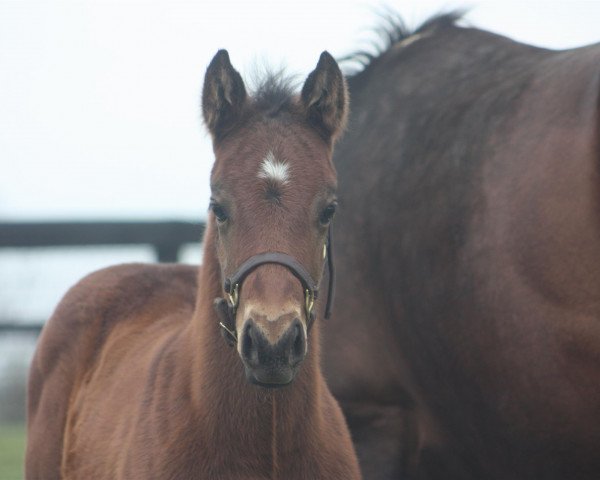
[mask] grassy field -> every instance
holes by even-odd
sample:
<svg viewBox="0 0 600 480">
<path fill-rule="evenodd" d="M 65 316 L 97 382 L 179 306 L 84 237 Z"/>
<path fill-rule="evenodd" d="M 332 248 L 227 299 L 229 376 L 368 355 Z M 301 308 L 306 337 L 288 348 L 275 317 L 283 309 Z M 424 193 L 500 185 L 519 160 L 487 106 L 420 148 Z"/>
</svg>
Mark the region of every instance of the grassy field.
<svg viewBox="0 0 600 480">
<path fill-rule="evenodd" d="M 0 480 L 21 480 L 23 477 L 23 463 L 25 443 L 25 425 L 8 425 L 0 424 Z"/>
</svg>

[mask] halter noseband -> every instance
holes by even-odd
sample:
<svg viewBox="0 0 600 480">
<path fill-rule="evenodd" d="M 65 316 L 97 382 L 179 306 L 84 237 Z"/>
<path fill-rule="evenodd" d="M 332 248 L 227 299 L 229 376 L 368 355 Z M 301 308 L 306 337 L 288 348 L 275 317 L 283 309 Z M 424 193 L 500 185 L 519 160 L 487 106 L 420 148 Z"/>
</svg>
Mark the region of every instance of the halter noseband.
<svg viewBox="0 0 600 480">
<path fill-rule="evenodd" d="M 235 332 L 235 316 L 239 301 L 239 290 L 246 277 L 256 268 L 265 264 L 278 264 L 285 267 L 300 280 L 304 291 L 305 309 L 307 320 L 307 331 L 311 328 L 316 316 L 314 309 L 314 305 L 319 293 L 319 285 L 301 263 L 288 254 L 277 252 L 265 252 L 253 256 L 244 261 L 233 275 L 225 279 L 223 287 L 228 299 L 219 298 L 215 299 L 215 308 L 220 318 L 219 324 L 222 329 L 224 337 L 228 344 L 232 346 L 237 342 L 237 336 Z M 332 239 L 331 227 L 329 227 L 325 253 L 329 270 L 328 295 L 325 313 L 325 318 L 330 318 L 335 282 L 335 278 L 333 262 Z"/>
</svg>

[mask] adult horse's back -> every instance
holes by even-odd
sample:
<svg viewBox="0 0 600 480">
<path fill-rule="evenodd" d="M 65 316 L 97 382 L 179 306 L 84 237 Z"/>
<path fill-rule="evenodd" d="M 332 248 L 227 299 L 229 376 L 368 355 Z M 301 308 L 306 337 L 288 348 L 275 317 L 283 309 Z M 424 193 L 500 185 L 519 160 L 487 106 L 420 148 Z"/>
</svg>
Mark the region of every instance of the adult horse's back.
<svg viewBox="0 0 600 480">
<path fill-rule="evenodd" d="M 479 30 L 456 27 L 451 15 L 431 21 L 413 35 L 398 31 L 398 40 L 349 80 L 353 106 L 348 132 L 334 155 L 340 176 L 342 214 L 336 227 L 338 261 L 338 293 L 335 314 L 326 331 L 325 363 L 330 383 L 348 418 L 366 478 L 475 479 L 600 479 L 600 215 L 599 136 L 600 45 L 558 52 L 528 46 Z"/>
</svg>

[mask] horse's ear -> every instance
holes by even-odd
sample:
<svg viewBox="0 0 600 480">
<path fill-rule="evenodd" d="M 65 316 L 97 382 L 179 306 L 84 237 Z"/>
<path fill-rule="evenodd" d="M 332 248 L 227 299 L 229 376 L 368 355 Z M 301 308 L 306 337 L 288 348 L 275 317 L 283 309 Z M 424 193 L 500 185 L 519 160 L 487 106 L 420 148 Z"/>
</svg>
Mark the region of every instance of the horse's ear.
<svg viewBox="0 0 600 480">
<path fill-rule="evenodd" d="M 345 127 L 348 114 L 348 95 L 346 82 L 335 59 L 325 50 L 320 56 L 318 63 L 314 71 L 310 73 L 305 82 L 301 92 L 301 101 L 309 121 L 327 140 L 334 141 L 341 134 Z"/>
<path fill-rule="evenodd" d="M 232 67 L 227 50 L 219 50 L 212 60 L 206 71 L 202 95 L 202 109 L 204 120 L 214 139 L 224 135 L 236 122 L 240 116 L 246 100 L 246 90 L 241 75 Z"/>
</svg>

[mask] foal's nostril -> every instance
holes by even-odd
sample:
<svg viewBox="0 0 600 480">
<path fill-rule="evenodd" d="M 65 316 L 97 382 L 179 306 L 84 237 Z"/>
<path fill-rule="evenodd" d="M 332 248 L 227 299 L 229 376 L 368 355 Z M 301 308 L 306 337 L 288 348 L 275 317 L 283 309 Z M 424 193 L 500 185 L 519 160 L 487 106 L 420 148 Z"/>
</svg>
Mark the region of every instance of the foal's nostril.
<svg viewBox="0 0 600 480">
<path fill-rule="evenodd" d="M 306 352 L 306 341 L 303 328 L 302 330 L 301 322 L 297 319 L 295 319 L 291 331 L 293 342 L 291 342 L 290 359 L 290 364 L 296 364 L 303 360 L 304 356 Z"/>
<path fill-rule="evenodd" d="M 242 336 L 242 346 L 241 351 L 243 358 L 245 358 L 248 363 L 254 365 L 258 365 L 258 350 L 256 347 L 254 338 L 253 338 L 256 332 L 256 328 L 252 319 L 249 319 L 244 328 Z"/>
<path fill-rule="evenodd" d="M 296 333 L 296 338 L 294 342 L 293 349 L 293 353 L 297 355 L 301 355 L 303 353 L 304 349 L 304 342 L 302 341 L 301 330 L 300 326 L 296 325 L 295 327 Z"/>
</svg>

